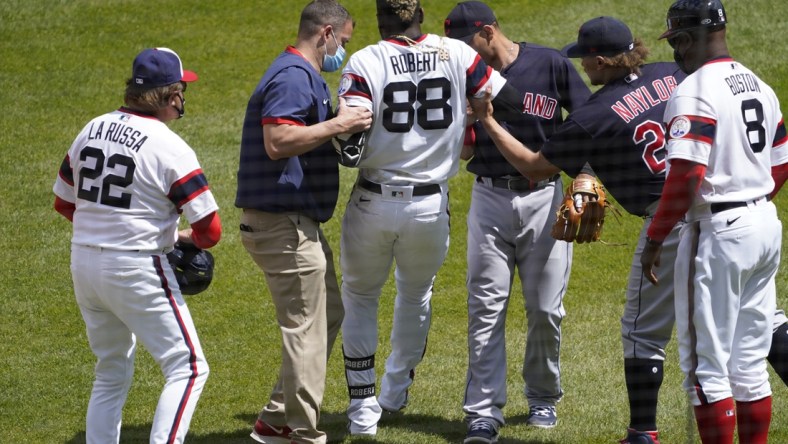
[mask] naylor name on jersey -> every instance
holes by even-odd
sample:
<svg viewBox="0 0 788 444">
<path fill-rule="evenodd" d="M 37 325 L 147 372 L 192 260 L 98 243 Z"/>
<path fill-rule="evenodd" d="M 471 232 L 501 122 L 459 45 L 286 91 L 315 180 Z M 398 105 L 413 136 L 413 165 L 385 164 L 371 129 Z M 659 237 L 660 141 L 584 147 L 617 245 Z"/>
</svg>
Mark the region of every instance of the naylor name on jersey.
<svg viewBox="0 0 788 444">
<path fill-rule="evenodd" d="M 650 85 L 642 86 L 624 95 L 621 100 L 617 101 L 611 105 L 611 109 L 622 119 L 627 123 L 631 121 L 637 116 L 655 106 L 667 101 L 678 83 L 673 76 L 667 76 L 663 78 L 654 80 Z"/>
<path fill-rule="evenodd" d="M 429 52 L 409 53 L 401 54 L 389 57 L 392 71 L 396 75 L 407 73 L 434 71 L 437 69 L 438 57 L 438 51 L 431 51 Z"/>
<path fill-rule="evenodd" d="M 106 129 L 104 121 L 96 123 L 92 123 L 88 133 L 88 139 L 91 140 L 99 139 L 124 145 L 133 151 L 138 152 L 142 145 L 147 141 L 148 137 L 132 127 L 120 123 L 112 122 Z"/>
</svg>

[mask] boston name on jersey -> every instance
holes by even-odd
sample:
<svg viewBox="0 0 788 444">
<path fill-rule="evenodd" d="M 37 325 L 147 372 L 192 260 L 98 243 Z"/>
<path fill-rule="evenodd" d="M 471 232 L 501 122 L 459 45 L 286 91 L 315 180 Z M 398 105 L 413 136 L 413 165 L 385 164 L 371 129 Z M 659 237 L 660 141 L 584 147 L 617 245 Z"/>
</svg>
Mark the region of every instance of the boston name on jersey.
<svg viewBox="0 0 788 444">
<path fill-rule="evenodd" d="M 611 105 L 611 109 L 622 119 L 627 123 L 633 120 L 635 117 L 657 105 L 668 100 L 672 92 L 677 87 L 677 80 L 672 76 L 667 76 L 663 78 L 654 80 L 650 85 L 642 86 L 624 95 L 621 100 L 617 101 Z"/>
<path fill-rule="evenodd" d="M 398 75 L 406 73 L 434 71 L 437 67 L 438 59 L 438 51 L 430 51 L 432 52 L 409 53 L 394 55 L 389 57 L 393 73 Z"/>
<path fill-rule="evenodd" d="M 761 92 L 761 90 L 757 79 L 752 75 L 744 73 L 746 74 L 736 74 L 726 78 L 725 81 L 729 87 L 734 96 L 746 92 Z"/>
<path fill-rule="evenodd" d="M 114 142 L 123 145 L 138 153 L 142 145 L 147 141 L 148 137 L 132 127 L 120 123 L 112 122 L 105 128 L 105 121 L 91 122 L 88 134 L 88 139 L 91 140 L 99 139 Z M 120 116 L 120 120 L 128 120 L 129 116 L 124 114 Z"/>
</svg>

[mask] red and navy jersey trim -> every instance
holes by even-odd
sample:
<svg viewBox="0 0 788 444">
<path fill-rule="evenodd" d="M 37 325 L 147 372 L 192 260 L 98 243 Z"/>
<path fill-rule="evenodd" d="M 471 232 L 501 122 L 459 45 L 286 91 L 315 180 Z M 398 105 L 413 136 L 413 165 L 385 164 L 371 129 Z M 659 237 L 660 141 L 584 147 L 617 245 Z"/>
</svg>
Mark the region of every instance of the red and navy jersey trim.
<svg viewBox="0 0 788 444">
<path fill-rule="evenodd" d="M 687 139 L 697 141 L 711 145 L 715 139 L 717 121 L 716 120 L 704 117 L 690 115 L 676 116 L 670 123 L 667 138 L 668 141 L 675 139 Z M 670 131 L 675 121 L 681 118 L 685 118 L 689 120 L 690 124 L 689 130 L 679 137 L 675 137 L 672 131 Z"/>
<path fill-rule="evenodd" d="M 466 70 L 466 95 L 471 96 L 477 94 L 480 89 L 487 83 L 492 73 L 492 68 L 485 63 L 478 54 L 477 54 L 471 66 Z"/>
<path fill-rule="evenodd" d="M 788 134 L 785 127 L 784 120 L 781 120 L 778 125 L 777 128 L 772 146 L 775 147 L 779 147 L 788 142 Z"/>
<path fill-rule="evenodd" d="M 343 94 L 343 97 L 353 96 L 354 97 L 360 97 L 365 99 L 372 100 L 372 95 L 371 90 L 365 78 L 351 73 L 347 73 L 344 77 L 351 79 L 351 84 L 347 92 Z"/>
<path fill-rule="evenodd" d="M 168 197 L 173 204 L 178 208 L 180 208 L 187 203 L 196 197 L 209 189 L 208 182 L 201 169 L 197 169 L 188 174 L 174 183 L 171 188 Z"/>
<path fill-rule="evenodd" d="M 74 185 L 73 174 L 73 170 L 70 164 L 70 156 L 66 155 L 60 166 L 59 173 L 60 178 L 69 185 L 73 187 Z"/>
<path fill-rule="evenodd" d="M 281 117 L 264 117 L 261 122 L 262 125 L 273 124 L 282 124 L 300 126 L 306 126 L 305 123 L 300 121 L 289 118 Z"/>
</svg>

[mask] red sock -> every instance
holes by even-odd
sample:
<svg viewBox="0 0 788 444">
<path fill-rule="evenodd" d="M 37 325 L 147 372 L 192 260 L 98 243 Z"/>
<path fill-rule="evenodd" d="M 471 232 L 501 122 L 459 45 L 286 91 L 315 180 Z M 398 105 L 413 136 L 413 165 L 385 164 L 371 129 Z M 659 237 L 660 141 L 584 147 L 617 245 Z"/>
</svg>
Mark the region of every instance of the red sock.
<svg viewBox="0 0 788 444">
<path fill-rule="evenodd" d="M 771 419 L 772 403 L 772 397 L 770 396 L 760 400 L 751 402 L 745 402 L 737 401 L 736 406 L 738 422 L 738 434 L 740 443 L 755 444 L 765 444 L 768 440 L 768 433 Z"/>
<path fill-rule="evenodd" d="M 732 444 L 736 423 L 736 415 L 733 398 L 727 398 L 717 402 L 694 407 L 695 415 L 702 444 Z"/>
</svg>

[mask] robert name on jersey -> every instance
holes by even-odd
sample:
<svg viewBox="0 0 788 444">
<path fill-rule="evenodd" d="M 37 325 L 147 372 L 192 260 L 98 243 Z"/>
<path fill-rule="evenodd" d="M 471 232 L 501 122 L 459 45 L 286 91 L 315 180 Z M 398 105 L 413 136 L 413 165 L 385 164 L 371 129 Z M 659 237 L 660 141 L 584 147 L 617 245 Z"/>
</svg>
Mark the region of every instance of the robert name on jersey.
<svg viewBox="0 0 788 444">
<path fill-rule="evenodd" d="M 433 71 L 437 69 L 438 57 L 438 50 L 426 52 L 412 53 L 401 54 L 389 57 L 393 73 L 396 75 L 415 72 L 422 72 Z"/>
<path fill-rule="evenodd" d="M 92 122 L 88 134 L 88 139 L 91 140 L 99 139 L 124 145 L 133 151 L 138 152 L 142 145 L 147 141 L 148 137 L 132 127 L 119 123 L 113 122 L 105 129 L 105 122 L 100 121 L 98 122 Z M 125 121 L 129 119 L 128 115 L 122 114 L 120 120 Z"/>
</svg>

